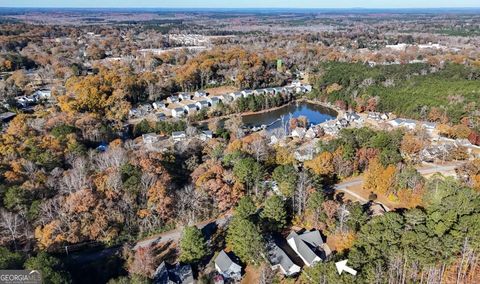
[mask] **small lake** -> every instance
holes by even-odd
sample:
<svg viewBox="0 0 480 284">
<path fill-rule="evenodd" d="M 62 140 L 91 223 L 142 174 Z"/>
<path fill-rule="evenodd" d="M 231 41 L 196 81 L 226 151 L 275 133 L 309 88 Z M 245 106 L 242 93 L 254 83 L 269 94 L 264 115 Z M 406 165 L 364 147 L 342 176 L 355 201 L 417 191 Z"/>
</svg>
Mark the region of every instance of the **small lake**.
<svg viewBox="0 0 480 284">
<path fill-rule="evenodd" d="M 267 125 L 269 129 L 282 127 L 282 117 L 287 124 L 290 118 L 297 118 L 301 116 L 307 117 L 309 123 L 318 124 L 336 118 L 337 114 L 335 110 L 318 105 L 305 102 L 300 102 L 296 103 L 293 103 L 275 110 L 267 112 L 242 116 L 242 120 L 246 126 L 256 126 Z"/>
</svg>

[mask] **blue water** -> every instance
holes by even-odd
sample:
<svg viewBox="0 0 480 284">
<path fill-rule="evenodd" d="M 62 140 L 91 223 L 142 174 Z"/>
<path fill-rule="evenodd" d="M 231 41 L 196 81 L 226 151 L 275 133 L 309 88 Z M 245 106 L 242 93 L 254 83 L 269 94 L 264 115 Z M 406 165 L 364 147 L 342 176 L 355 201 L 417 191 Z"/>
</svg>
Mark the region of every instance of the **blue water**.
<svg viewBox="0 0 480 284">
<path fill-rule="evenodd" d="M 297 118 L 301 116 L 307 117 L 308 121 L 313 124 L 317 124 L 336 118 L 337 114 L 334 110 L 317 105 L 302 102 L 297 104 L 294 103 L 284 107 L 268 112 L 243 116 L 242 119 L 246 126 L 254 126 L 269 125 L 269 128 L 277 128 L 282 126 L 282 115 L 283 117 L 283 121 L 288 122 L 290 118 Z"/>
</svg>

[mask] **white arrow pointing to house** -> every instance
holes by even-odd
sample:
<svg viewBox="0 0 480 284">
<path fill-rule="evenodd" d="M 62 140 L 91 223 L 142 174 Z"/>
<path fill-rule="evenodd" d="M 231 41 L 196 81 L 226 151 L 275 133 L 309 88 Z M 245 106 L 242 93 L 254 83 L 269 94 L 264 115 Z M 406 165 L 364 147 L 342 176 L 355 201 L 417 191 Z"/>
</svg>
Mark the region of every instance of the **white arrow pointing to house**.
<svg viewBox="0 0 480 284">
<path fill-rule="evenodd" d="M 343 260 L 335 263 L 338 273 L 341 275 L 343 271 L 344 271 L 353 275 L 356 275 L 357 273 L 357 271 L 352 268 L 347 266 L 347 261 L 349 260 Z"/>
</svg>

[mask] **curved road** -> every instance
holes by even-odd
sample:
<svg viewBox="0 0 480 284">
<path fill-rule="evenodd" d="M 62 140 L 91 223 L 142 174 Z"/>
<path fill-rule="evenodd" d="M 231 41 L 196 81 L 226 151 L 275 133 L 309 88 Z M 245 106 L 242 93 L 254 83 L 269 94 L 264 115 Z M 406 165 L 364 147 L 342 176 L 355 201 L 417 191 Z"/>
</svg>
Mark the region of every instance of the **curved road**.
<svg viewBox="0 0 480 284">
<path fill-rule="evenodd" d="M 424 176 L 430 175 L 435 173 L 448 174 L 455 171 L 455 167 L 456 168 L 465 162 L 456 162 L 452 163 L 440 165 L 434 164 L 425 164 L 422 166 L 417 168 L 418 172 Z M 364 203 L 370 202 L 369 200 L 359 195 L 353 191 L 348 188 L 350 187 L 357 186 L 363 184 L 363 177 L 357 177 L 335 185 L 335 190 L 341 191 L 346 193 L 356 198 L 359 202 Z M 375 202 L 383 206 L 386 211 L 392 210 L 384 204 L 379 202 Z"/>
</svg>

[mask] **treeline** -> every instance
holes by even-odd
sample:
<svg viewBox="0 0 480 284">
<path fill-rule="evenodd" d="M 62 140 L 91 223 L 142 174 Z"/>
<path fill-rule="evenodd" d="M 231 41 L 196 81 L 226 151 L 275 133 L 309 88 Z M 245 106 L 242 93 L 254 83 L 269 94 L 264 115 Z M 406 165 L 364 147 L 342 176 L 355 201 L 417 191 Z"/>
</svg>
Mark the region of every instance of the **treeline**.
<svg viewBox="0 0 480 284">
<path fill-rule="evenodd" d="M 480 69 L 456 64 L 446 64 L 440 68 L 432 67 L 426 64 L 414 64 L 377 66 L 372 67 L 362 64 L 331 62 L 320 65 L 319 70 L 320 74 L 316 83 L 319 92 L 317 96 L 322 97 L 332 102 L 342 101 L 349 107 L 355 109 L 363 109 L 370 98 L 374 98 L 376 102 L 376 111 L 393 112 L 401 116 L 428 120 L 430 112 L 438 112 L 439 108 L 450 122 L 457 124 L 465 117 L 472 119 L 474 111 L 479 105 L 478 96 Z"/>
</svg>

